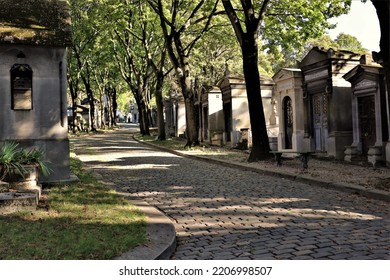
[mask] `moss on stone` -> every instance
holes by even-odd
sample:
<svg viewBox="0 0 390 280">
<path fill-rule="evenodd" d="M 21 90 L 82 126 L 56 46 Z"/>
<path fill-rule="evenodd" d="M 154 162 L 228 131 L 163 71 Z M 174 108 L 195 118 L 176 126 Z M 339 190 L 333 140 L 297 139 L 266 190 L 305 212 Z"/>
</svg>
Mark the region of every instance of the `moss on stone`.
<svg viewBox="0 0 390 280">
<path fill-rule="evenodd" d="M 71 32 L 70 11 L 68 3 L 63 0 L 25 0 L 21 1 L 9 0 L 0 0 L 0 44 L 23 44 L 36 45 L 59 46 L 67 46 L 71 44 Z"/>
</svg>

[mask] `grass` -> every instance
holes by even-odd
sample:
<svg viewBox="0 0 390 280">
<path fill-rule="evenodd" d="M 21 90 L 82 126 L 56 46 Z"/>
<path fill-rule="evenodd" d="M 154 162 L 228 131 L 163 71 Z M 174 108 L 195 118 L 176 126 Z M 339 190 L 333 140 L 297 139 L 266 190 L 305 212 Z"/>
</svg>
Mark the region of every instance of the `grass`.
<svg viewBox="0 0 390 280">
<path fill-rule="evenodd" d="M 112 259 L 138 245 L 143 244 L 146 240 L 146 218 L 127 200 L 113 190 L 106 188 L 95 179 L 92 174 L 84 170 L 80 161 L 72 158 L 71 163 L 72 170 L 79 178 L 81 182 L 57 186 L 51 189 L 45 200 L 40 203 L 39 211 L 33 212 L 22 212 L 8 215 L 0 216 L 0 259 L 20 259 L 33 260 L 37 259 L 54 260 L 68 259 L 72 260 L 89 259 Z"/>
</svg>

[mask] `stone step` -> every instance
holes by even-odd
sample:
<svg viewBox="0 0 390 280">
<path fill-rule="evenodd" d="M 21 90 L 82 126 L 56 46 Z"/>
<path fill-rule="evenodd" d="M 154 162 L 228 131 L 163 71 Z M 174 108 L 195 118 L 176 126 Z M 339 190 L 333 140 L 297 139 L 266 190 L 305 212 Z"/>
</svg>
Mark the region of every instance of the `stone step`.
<svg viewBox="0 0 390 280">
<path fill-rule="evenodd" d="M 0 214 L 8 214 L 21 211 L 36 211 L 38 202 L 38 197 L 37 193 L 29 192 L 17 192 L 14 191 L 10 192 L 4 192 L 0 193 Z"/>
</svg>

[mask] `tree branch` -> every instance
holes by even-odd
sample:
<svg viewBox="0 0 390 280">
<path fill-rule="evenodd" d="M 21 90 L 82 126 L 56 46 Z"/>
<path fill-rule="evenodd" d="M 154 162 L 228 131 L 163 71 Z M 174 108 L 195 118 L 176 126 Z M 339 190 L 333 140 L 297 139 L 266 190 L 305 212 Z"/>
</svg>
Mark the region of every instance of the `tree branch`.
<svg viewBox="0 0 390 280">
<path fill-rule="evenodd" d="M 234 8 L 233 7 L 230 0 L 222 0 L 223 5 L 231 23 L 234 30 L 239 43 L 241 47 L 243 46 L 244 36 L 244 31 L 241 25 L 241 23 Z"/>
<path fill-rule="evenodd" d="M 217 0 L 214 6 L 212 11 L 207 18 L 207 21 L 203 29 L 202 30 L 194 40 L 185 48 L 186 54 L 187 57 L 196 44 L 201 38 L 209 29 L 210 24 L 213 17 L 214 16 L 217 9 L 218 3 L 219 5 L 219 0 Z"/>
</svg>

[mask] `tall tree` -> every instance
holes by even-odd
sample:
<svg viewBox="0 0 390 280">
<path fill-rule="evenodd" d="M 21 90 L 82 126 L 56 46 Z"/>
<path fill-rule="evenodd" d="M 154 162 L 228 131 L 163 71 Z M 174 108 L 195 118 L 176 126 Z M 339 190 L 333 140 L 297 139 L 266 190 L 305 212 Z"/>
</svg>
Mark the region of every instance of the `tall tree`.
<svg viewBox="0 0 390 280">
<path fill-rule="evenodd" d="M 295 1 L 281 0 L 264 0 L 260 1 L 244 0 L 221 0 L 229 18 L 242 51 L 244 73 L 245 77 L 251 125 L 253 146 L 249 156 L 248 161 L 253 161 L 262 160 L 269 157 L 269 143 L 261 96 L 260 81 L 260 77 L 258 67 L 258 45 L 259 39 L 262 39 L 269 52 L 278 52 L 282 49 L 289 50 L 302 45 L 308 38 L 321 36 L 325 29 L 331 27 L 326 20 L 331 17 L 347 12 L 352 0 L 313 0 L 309 1 L 299 0 Z M 239 6 L 240 2 L 240 8 L 234 8 Z"/>
<path fill-rule="evenodd" d="M 91 61 L 93 56 L 95 43 L 98 35 L 98 31 L 95 27 L 93 19 L 97 11 L 97 3 L 78 0 L 71 0 L 70 3 L 73 28 L 73 42 L 69 59 L 72 60 L 69 65 L 74 66 L 76 77 L 67 76 L 71 80 L 68 80 L 70 86 L 72 86 L 73 110 L 75 109 L 75 99 L 77 96 L 77 91 L 79 88 L 78 82 L 82 82 L 90 105 L 90 128 L 92 131 L 96 131 L 95 122 L 95 101 L 92 82 L 93 76 Z"/>
<path fill-rule="evenodd" d="M 219 0 L 199 0 L 201 1 L 179 0 L 166 1 L 162 0 L 148 0 L 149 4 L 158 15 L 163 33 L 168 55 L 175 70 L 177 80 L 180 86 L 182 94 L 184 98 L 186 114 L 186 133 L 187 141 L 186 146 L 199 145 L 197 113 L 195 105 L 195 95 L 193 87 L 193 80 L 191 77 L 190 60 L 191 52 L 204 33 L 208 31 L 210 28 L 212 18 L 215 13 L 218 6 Z"/>
<path fill-rule="evenodd" d="M 190 62 L 192 66 L 192 72 L 199 86 L 206 85 L 216 85 L 224 74 L 228 65 L 230 73 L 242 73 L 240 49 L 237 41 L 231 39 L 230 23 L 226 17 L 218 16 L 213 19 L 213 29 L 202 36 L 192 54 Z"/>
<path fill-rule="evenodd" d="M 72 133 L 76 133 L 77 129 L 79 126 L 77 116 L 76 114 L 77 110 L 77 99 L 79 95 L 80 89 L 80 71 L 77 66 L 77 64 L 73 58 L 70 51 L 69 53 L 68 51 L 67 76 L 67 81 L 71 99 L 72 111 L 72 122 L 68 124 L 72 127 Z"/>
<path fill-rule="evenodd" d="M 380 48 L 380 56 L 383 63 L 384 73 L 385 73 L 388 98 L 388 105 L 390 108 L 390 31 L 389 33 L 390 27 L 390 0 L 371 0 L 376 10 L 378 17 L 381 31 Z"/>
<path fill-rule="evenodd" d="M 113 51 L 115 59 L 118 65 L 123 78 L 129 86 L 132 92 L 138 107 L 139 113 L 140 132 L 144 135 L 149 135 L 149 111 L 150 91 L 152 72 L 151 66 L 144 46 L 149 40 L 149 35 L 146 31 L 148 22 L 143 20 L 145 4 L 141 1 L 124 0 L 126 1 L 115 1 L 111 6 L 107 6 L 104 14 L 105 20 L 110 27 L 106 29 L 114 31 L 109 35 L 113 44 Z"/>
<path fill-rule="evenodd" d="M 335 41 L 340 49 L 345 50 L 351 51 L 357 53 L 363 53 L 367 52 L 367 49 L 363 48 L 363 47 L 361 43 L 357 38 L 351 35 L 344 33 L 340 33 L 335 40 Z"/>
<path fill-rule="evenodd" d="M 345 50 L 354 52 L 359 53 L 363 53 L 368 50 L 364 49 L 360 41 L 357 40 L 357 38 L 351 35 L 343 33 L 340 33 L 334 41 L 329 35 L 325 35 L 318 38 L 309 39 L 303 47 L 299 49 L 295 49 L 291 51 L 281 51 L 282 57 L 274 63 L 275 73 L 279 70 L 284 67 L 297 67 L 297 61 L 301 61 L 309 52 L 313 47 L 318 47 L 322 48 L 327 49 L 331 48 L 337 50 Z"/>
<path fill-rule="evenodd" d="M 166 136 L 164 114 L 163 91 L 165 77 L 173 70 L 168 64 L 167 49 L 164 43 L 161 39 L 162 33 L 161 28 L 159 28 L 159 19 L 156 17 L 154 12 L 150 13 L 146 6 L 143 19 L 146 23 L 142 26 L 146 27 L 143 32 L 149 36 L 142 36 L 144 39 L 143 44 L 145 49 L 149 64 L 154 72 L 155 78 L 154 87 L 155 85 L 155 91 L 154 91 L 157 113 L 158 140 L 166 140 Z"/>
</svg>

